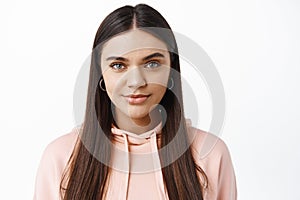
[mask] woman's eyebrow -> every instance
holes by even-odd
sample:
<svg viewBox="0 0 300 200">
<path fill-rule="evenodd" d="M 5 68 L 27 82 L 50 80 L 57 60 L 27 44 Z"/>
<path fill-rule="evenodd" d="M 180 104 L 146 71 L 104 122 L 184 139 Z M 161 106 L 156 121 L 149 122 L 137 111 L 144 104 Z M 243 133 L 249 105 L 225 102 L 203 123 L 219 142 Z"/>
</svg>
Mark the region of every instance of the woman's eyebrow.
<svg viewBox="0 0 300 200">
<path fill-rule="evenodd" d="M 157 52 L 152 54 L 151 54 L 143 58 L 142 60 L 145 61 L 155 57 L 161 57 L 163 58 L 166 57 L 162 54 Z"/>
<path fill-rule="evenodd" d="M 165 56 L 162 54 L 157 52 L 152 54 L 151 54 L 143 58 L 142 60 L 145 61 L 155 57 L 160 57 L 164 58 Z M 129 60 L 123 57 L 113 56 L 109 56 L 111 57 L 106 58 L 107 61 L 112 60 L 127 61 Z"/>
<path fill-rule="evenodd" d="M 113 60 L 126 61 L 127 61 L 129 60 L 123 57 L 111 56 L 105 59 L 108 60 L 106 61 Z"/>
</svg>

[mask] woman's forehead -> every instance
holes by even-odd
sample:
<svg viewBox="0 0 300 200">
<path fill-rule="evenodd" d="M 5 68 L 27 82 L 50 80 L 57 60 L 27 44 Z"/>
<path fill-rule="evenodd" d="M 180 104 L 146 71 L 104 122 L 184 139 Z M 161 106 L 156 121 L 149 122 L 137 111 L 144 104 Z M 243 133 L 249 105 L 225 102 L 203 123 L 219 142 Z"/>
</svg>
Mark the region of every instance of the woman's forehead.
<svg viewBox="0 0 300 200">
<path fill-rule="evenodd" d="M 105 43 L 102 49 L 102 58 L 105 58 L 113 56 L 119 56 L 129 54 L 132 52 L 149 52 L 154 51 L 163 52 L 167 53 L 168 51 L 166 44 L 159 39 L 155 37 L 149 33 L 146 32 L 138 29 L 132 29 L 134 30 L 127 31 L 112 38 Z"/>
</svg>

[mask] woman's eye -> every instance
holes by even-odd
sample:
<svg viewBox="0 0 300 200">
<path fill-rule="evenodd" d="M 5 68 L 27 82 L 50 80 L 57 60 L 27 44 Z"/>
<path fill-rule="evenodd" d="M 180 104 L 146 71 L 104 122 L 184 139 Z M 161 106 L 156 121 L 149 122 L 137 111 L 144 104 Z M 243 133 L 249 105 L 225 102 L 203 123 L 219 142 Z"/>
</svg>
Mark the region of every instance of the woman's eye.
<svg viewBox="0 0 300 200">
<path fill-rule="evenodd" d="M 115 70 L 121 70 L 125 68 L 123 64 L 121 63 L 114 63 L 110 64 L 110 67 Z"/>
<path fill-rule="evenodd" d="M 160 66 L 161 64 L 159 62 L 155 61 L 150 61 L 152 62 L 148 62 L 146 65 L 147 68 L 156 68 Z"/>
</svg>

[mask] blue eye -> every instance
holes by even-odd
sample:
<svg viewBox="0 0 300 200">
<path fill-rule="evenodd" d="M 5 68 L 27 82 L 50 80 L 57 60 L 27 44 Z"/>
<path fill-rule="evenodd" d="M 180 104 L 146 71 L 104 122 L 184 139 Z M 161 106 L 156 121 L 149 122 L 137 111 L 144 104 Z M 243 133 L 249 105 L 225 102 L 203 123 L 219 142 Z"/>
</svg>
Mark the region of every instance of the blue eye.
<svg viewBox="0 0 300 200">
<path fill-rule="evenodd" d="M 121 63 L 114 63 L 110 64 L 110 67 L 114 70 L 121 70 L 125 68 L 123 64 Z"/>
<path fill-rule="evenodd" d="M 152 62 L 148 62 L 146 65 L 146 68 L 156 68 L 160 66 L 161 64 L 159 62 L 155 61 L 150 61 Z"/>
</svg>

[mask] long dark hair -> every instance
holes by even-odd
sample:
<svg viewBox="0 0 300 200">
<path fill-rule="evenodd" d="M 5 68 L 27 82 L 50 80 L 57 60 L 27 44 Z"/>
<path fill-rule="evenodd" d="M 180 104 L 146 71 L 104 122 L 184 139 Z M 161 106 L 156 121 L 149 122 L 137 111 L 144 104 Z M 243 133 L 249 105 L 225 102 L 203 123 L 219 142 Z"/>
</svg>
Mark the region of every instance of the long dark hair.
<svg viewBox="0 0 300 200">
<path fill-rule="evenodd" d="M 90 71 L 85 117 L 80 135 L 80 139 L 78 139 L 63 176 L 60 187 L 60 193 L 63 200 L 85 200 L 104 199 L 106 194 L 109 177 L 111 168 L 99 161 L 97 152 L 101 152 L 101 156 L 100 160 L 108 163 L 111 155 L 111 146 L 104 140 L 112 139 L 111 128 L 111 124 L 115 124 L 112 111 L 113 107 L 111 101 L 106 92 L 99 89 L 99 81 L 102 76 L 100 62 L 102 44 L 109 39 L 116 35 L 129 30 L 134 27 L 142 29 L 150 33 L 165 42 L 170 50 L 171 67 L 179 73 L 170 74 L 174 81 L 174 86 L 171 92 L 168 88 L 160 103 L 163 107 L 168 115 L 162 129 L 162 133 L 161 147 L 165 147 L 166 151 L 160 154 L 160 158 L 162 166 L 163 179 L 167 189 L 168 195 L 171 200 L 203 200 L 203 190 L 207 184 L 201 184 L 201 177 L 197 176 L 199 171 L 205 183 L 207 183 L 207 177 L 201 167 L 196 164 L 191 152 L 189 145 L 187 133 L 187 128 L 184 119 L 182 92 L 180 74 L 180 69 L 178 51 L 177 45 L 173 34 L 170 27 L 162 15 L 150 6 L 143 4 L 139 4 L 134 7 L 130 6 L 125 6 L 117 9 L 107 16 L 101 24 L 97 32 L 94 40 Z M 170 159 L 179 154 L 177 146 L 186 146 L 186 151 L 179 156 L 180 157 L 170 164 Z M 169 30 L 169 34 L 163 34 L 148 27 L 163 28 Z M 177 132 L 181 135 L 174 145 L 167 145 L 175 136 Z"/>
</svg>

